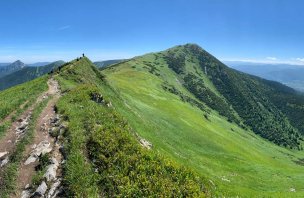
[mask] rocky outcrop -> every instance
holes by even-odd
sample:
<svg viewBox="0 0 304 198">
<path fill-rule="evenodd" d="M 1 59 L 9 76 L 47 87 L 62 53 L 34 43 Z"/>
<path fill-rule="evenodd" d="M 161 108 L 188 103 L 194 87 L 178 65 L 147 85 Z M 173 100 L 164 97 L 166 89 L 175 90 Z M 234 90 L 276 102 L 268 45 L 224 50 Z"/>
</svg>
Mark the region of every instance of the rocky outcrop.
<svg viewBox="0 0 304 198">
<path fill-rule="evenodd" d="M 35 189 L 29 185 L 25 187 L 22 193 L 21 198 L 32 198 L 41 197 L 54 198 L 58 196 L 63 193 L 63 187 L 61 186 L 62 182 L 62 168 L 61 166 L 64 162 L 62 153 L 64 153 L 63 148 L 62 140 L 63 138 L 63 134 L 66 129 L 65 125 L 61 124 L 61 120 L 59 115 L 55 115 L 54 117 L 50 118 L 49 122 L 47 122 L 43 128 L 49 133 L 50 137 L 54 138 L 54 145 L 47 141 L 40 142 L 37 146 L 33 145 L 32 149 L 33 149 L 29 157 L 24 164 L 29 164 L 41 160 L 41 156 L 49 152 L 49 162 L 46 167 L 43 176 L 41 184 Z"/>
<path fill-rule="evenodd" d="M 32 114 L 30 111 L 27 116 L 23 119 L 19 119 L 18 121 L 19 123 L 15 130 L 17 135 L 17 137 L 16 142 L 17 142 L 24 136 L 27 131 L 30 119 L 31 119 Z"/>
<path fill-rule="evenodd" d="M 141 137 L 139 141 L 140 143 L 144 148 L 151 149 L 152 148 L 152 144 L 146 140 L 142 138 Z"/>
<path fill-rule="evenodd" d="M 4 158 L 8 153 L 9 152 L 0 152 L 0 159 Z"/>
<path fill-rule="evenodd" d="M 93 100 L 95 102 L 100 104 L 104 102 L 104 99 L 102 95 L 98 93 L 92 93 L 91 96 L 91 100 Z"/>
<path fill-rule="evenodd" d="M 26 165 L 30 164 L 37 161 L 35 160 L 38 160 L 39 156 L 42 155 L 43 155 L 52 151 L 51 145 L 50 142 L 43 140 L 45 141 L 40 142 L 35 148 L 32 152 L 28 158 L 25 162 L 24 164 Z"/>
<path fill-rule="evenodd" d="M 61 183 L 61 179 L 59 179 L 55 181 L 52 185 L 47 195 L 47 198 L 54 198 L 59 194 L 61 193 L 62 189 L 60 187 Z"/>
<path fill-rule="evenodd" d="M 47 170 L 45 174 L 44 173 L 44 177 L 48 182 L 51 181 L 52 181 L 56 179 L 56 172 L 58 168 L 59 164 L 57 160 L 55 159 L 57 158 L 53 158 L 51 159 L 51 163 L 47 168 Z"/>
<path fill-rule="evenodd" d="M 42 182 L 38 187 L 34 193 L 31 197 L 31 198 L 42 197 L 44 196 L 48 188 L 48 187 L 45 181 L 42 181 Z"/>
</svg>

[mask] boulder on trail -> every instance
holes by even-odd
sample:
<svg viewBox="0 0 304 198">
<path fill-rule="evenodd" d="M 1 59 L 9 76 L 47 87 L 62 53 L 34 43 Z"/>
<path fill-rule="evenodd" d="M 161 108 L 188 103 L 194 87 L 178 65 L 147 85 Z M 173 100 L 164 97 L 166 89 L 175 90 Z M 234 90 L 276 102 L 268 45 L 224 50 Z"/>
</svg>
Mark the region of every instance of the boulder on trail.
<svg viewBox="0 0 304 198">
<path fill-rule="evenodd" d="M 6 165 L 9 161 L 9 156 L 6 156 L 0 163 L 0 167 L 2 167 Z"/>
<path fill-rule="evenodd" d="M 31 198 L 42 197 L 44 196 L 47 190 L 47 185 L 44 180 L 43 182 L 42 180 L 42 182 L 38 187 L 34 193 L 31 197 Z"/>
<path fill-rule="evenodd" d="M 22 190 L 21 198 L 29 198 L 31 193 L 30 192 L 29 190 L 24 190 L 23 192 Z"/>
<path fill-rule="evenodd" d="M 24 164 L 27 165 L 34 162 L 38 159 L 40 155 L 43 155 L 52 151 L 51 145 L 49 141 L 43 140 L 45 141 L 40 142 L 32 152 L 30 155 L 30 157 L 26 160 Z"/>
<path fill-rule="evenodd" d="M 57 196 L 59 192 L 60 192 L 58 188 L 60 187 L 61 181 L 59 178 L 55 183 L 54 182 L 50 189 L 48 193 L 47 198 L 52 198 Z"/>
<path fill-rule="evenodd" d="M 0 159 L 4 158 L 8 153 L 9 152 L 0 152 Z"/>
<path fill-rule="evenodd" d="M 54 158 L 51 159 L 52 165 L 51 163 L 48 167 L 47 165 L 47 170 L 45 174 L 44 175 L 44 179 L 45 177 L 47 181 L 51 181 L 56 179 L 56 172 L 58 168 L 59 164 L 57 160 Z"/>
</svg>

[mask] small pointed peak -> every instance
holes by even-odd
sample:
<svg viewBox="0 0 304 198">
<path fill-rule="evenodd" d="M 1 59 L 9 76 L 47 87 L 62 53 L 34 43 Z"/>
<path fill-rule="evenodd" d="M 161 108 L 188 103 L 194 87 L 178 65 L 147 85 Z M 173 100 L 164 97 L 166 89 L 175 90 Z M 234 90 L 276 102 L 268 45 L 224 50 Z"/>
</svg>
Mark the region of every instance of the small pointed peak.
<svg viewBox="0 0 304 198">
<path fill-rule="evenodd" d="M 201 48 L 202 49 L 198 44 L 194 43 L 188 43 L 183 46 L 185 47 L 192 47 Z"/>
<path fill-rule="evenodd" d="M 14 62 L 11 64 L 13 66 L 22 68 L 26 66 L 22 61 L 18 60 Z"/>
<path fill-rule="evenodd" d="M 170 50 L 182 49 L 192 51 L 192 52 L 194 51 L 198 52 L 199 51 L 204 51 L 204 49 L 197 44 L 193 43 L 187 43 L 183 45 L 178 45 L 169 49 Z"/>
</svg>

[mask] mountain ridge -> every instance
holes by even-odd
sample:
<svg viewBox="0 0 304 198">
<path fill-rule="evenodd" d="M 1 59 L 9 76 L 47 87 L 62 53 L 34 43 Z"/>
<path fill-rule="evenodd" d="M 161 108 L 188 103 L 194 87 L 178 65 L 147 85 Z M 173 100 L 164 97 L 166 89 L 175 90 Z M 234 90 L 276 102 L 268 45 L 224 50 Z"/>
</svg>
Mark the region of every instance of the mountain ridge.
<svg viewBox="0 0 304 198">
<path fill-rule="evenodd" d="M 199 46 L 190 44 L 177 46 L 161 52 L 151 53 L 99 69 L 86 57 L 78 58 L 56 68 L 47 75 L 35 79 L 46 86 L 47 77 L 57 82 L 60 88 L 60 97 L 54 108 L 65 131 L 51 129 L 51 134 L 62 143 L 66 160 L 62 167 L 62 187 L 66 197 L 129 196 L 143 196 L 156 195 L 161 196 L 178 195 L 186 197 L 234 197 L 238 196 L 259 197 L 303 197 L 303 161 L 304 155 L 301 149 L 300 132 L 304 109 L 303 98 L 292 89 L 281 84 L 242 73 L 227 67 Z M 28 85 L 24 84 L 3 91 L 14 95 L 14 91 Z M 39 171 L 37 181 L 44 181 Z M 35 186 L 26 189 L 32 193 Z M 3 186 L 8 186 L 5 179 Z M 27 98 L 23 97 L 23 103 Z M 278 134 L 269 133 L 274 131 Z"/>
</svg>

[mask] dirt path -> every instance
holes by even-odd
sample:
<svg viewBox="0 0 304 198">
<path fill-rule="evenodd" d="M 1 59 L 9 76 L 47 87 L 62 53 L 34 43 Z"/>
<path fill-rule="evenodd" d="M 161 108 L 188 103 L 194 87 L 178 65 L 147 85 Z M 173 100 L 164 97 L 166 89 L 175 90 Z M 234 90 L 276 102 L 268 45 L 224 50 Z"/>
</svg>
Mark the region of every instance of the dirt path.
<svg viewBox="0 0 304 198">
<path fill-rule="evenodd" d="M 54 97 L 48 102 L 48 103 L 41 113 L 37 120 L 34 135 L 34 139 L 32 144 L 27 146 L 24 154 L 25 158 L 22 160 L 19 170 L 17 181 L 17 189 L 15 194 L 10 197 L 29 197 L 35 193 L 34 189 L 30 189 L 33 176 L 36 172 L 35 168 L 39 163 L 39 157 L 44 154 L 49 153 L 50 159 L 53 162 L 48 166 L 47 171 L 50 171 L 49 175 L 46 174 L 47 181 L 52 184 L 51 180 L 55 180 L 56 177 L 62 173 L 59 170 L 59 164 L 62 160 L 62 156 L 59 150 L 60 145 L 55 143 L 55 139 L 50 136 L 49 132 L 59 127 L 59 118 L 55 111 L 54 112 L 54 107 L 60 96 L 60 92 L 59 90 L 58 83 L 51 78 L 48 82 L 49 87 L 48 94 Z M 53 185 L 57 185 L 59 180 L 57 181 L 53 181 Z M 41 188 L 45 188 L 45 182 Z"/>
<path fill-rule="evenodd" d="M 49 88 L 49 90 L 40 95 L 37 99 L 33 105 L 32 105 L 20 115 L 17 120 L 13 122 L 8 130 L 5 134 L 0 140 L 0 169 L 5 166 L 8 162 L 9 156 L 14 150 L 17 142 L 26 134 L 29 122 L 30 118 L 31 120 L 32 113 L 35 107 L 43 100 L 47 98 L 53 90 L 51 92 Z M 6 117 L 6 119 L 10 119 L 13 114 Z M 23 108 L 27 102 L 23 104 L 22 103 L 21 108 Z"/>
</svg>

